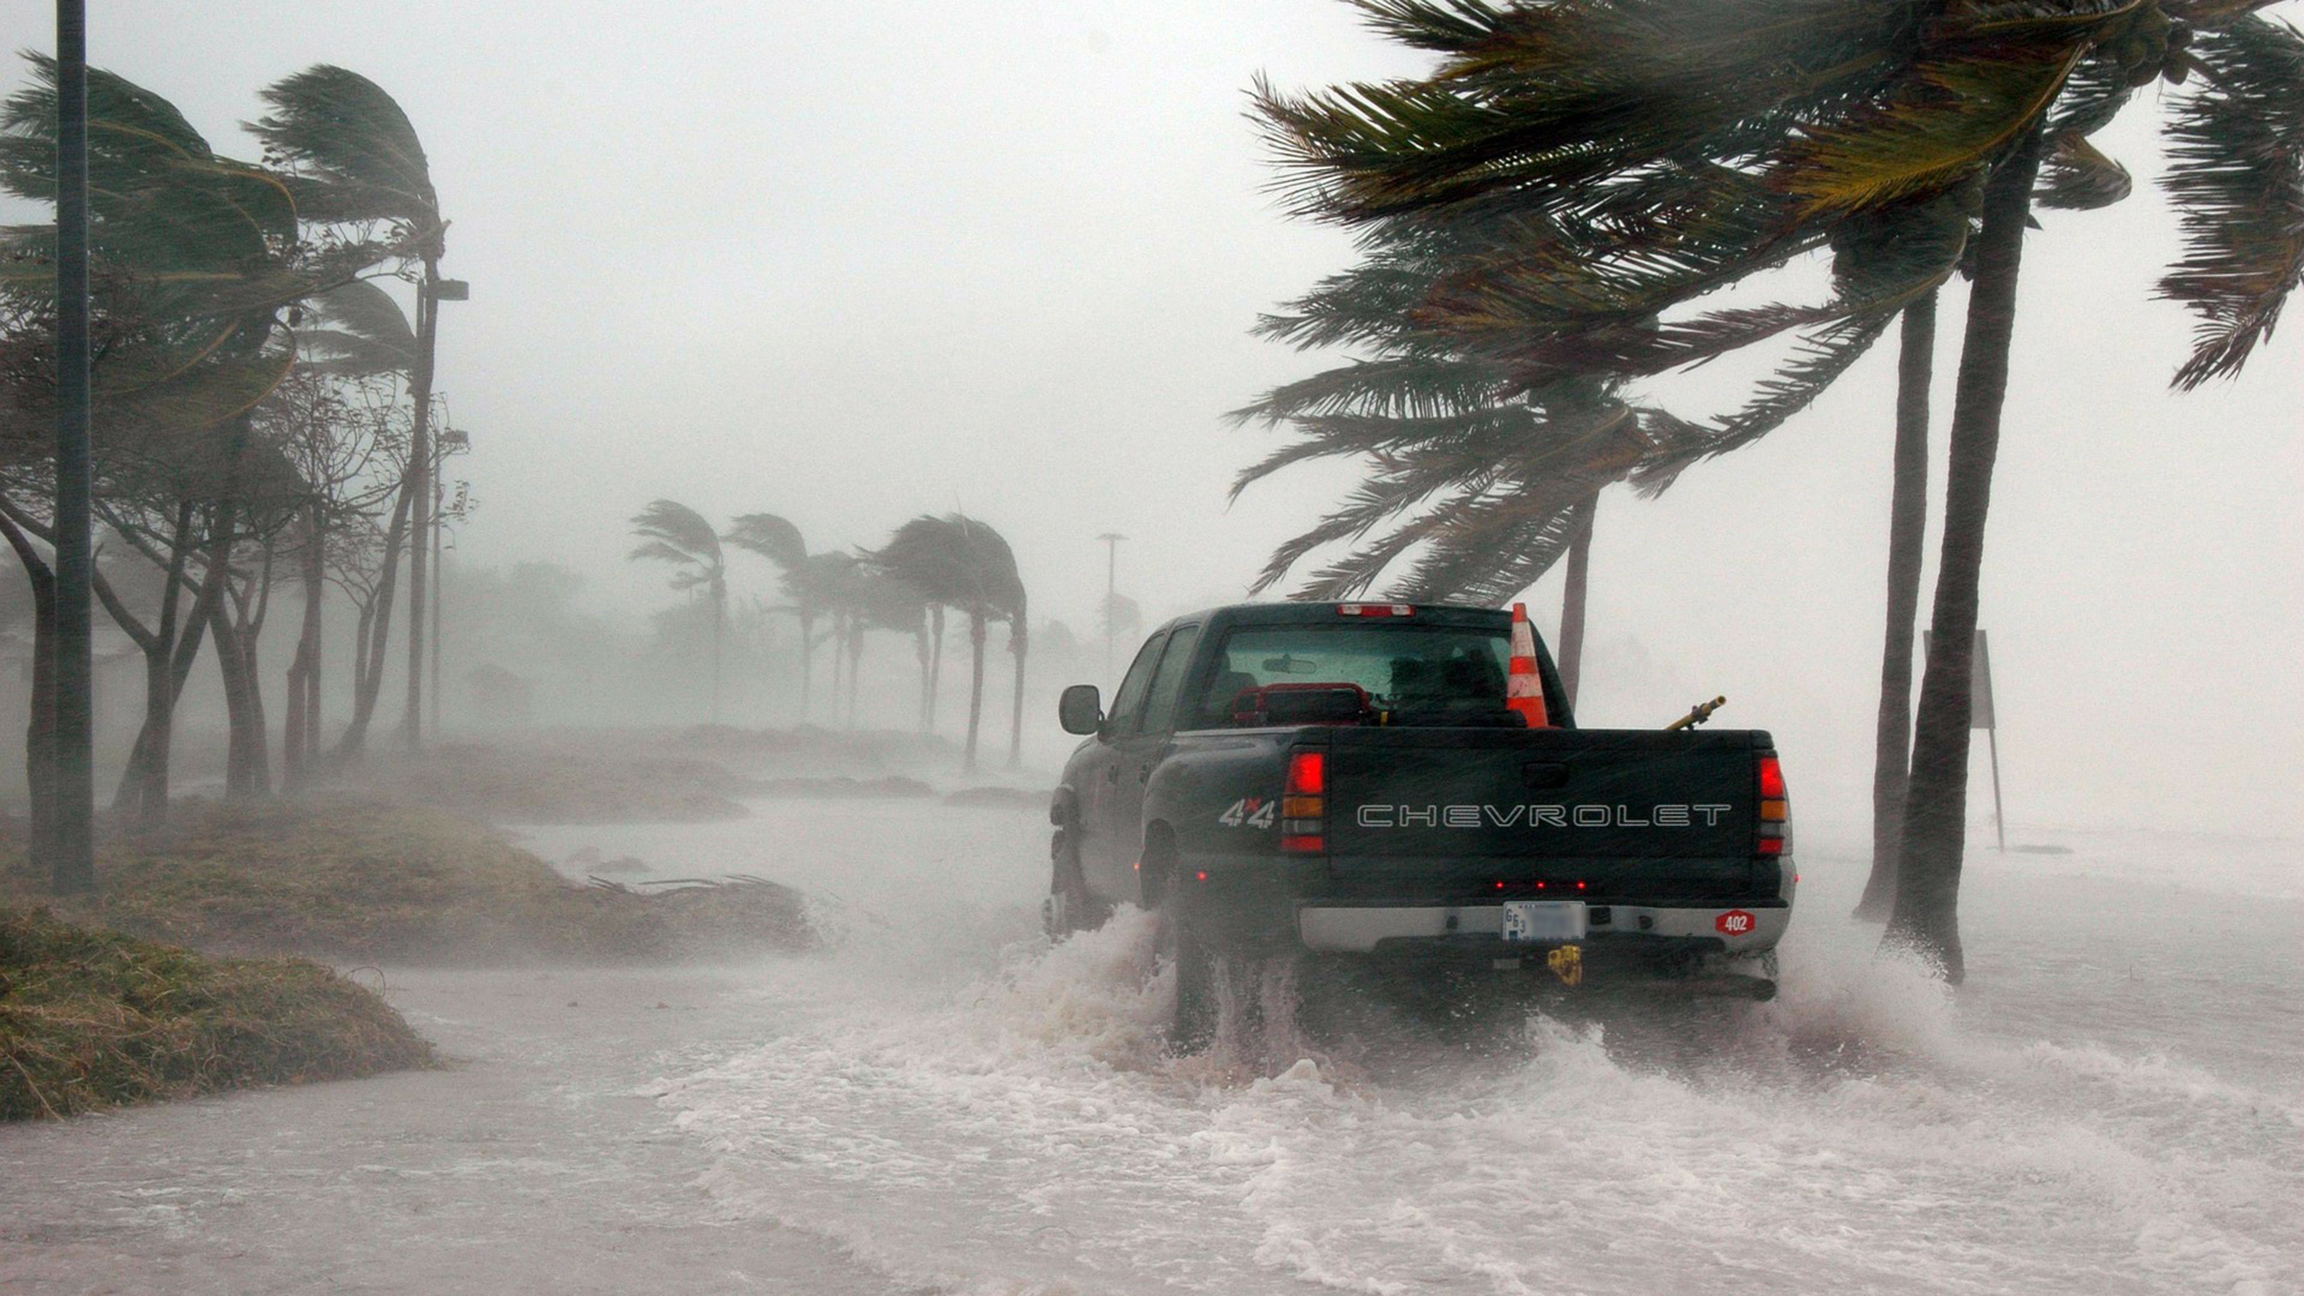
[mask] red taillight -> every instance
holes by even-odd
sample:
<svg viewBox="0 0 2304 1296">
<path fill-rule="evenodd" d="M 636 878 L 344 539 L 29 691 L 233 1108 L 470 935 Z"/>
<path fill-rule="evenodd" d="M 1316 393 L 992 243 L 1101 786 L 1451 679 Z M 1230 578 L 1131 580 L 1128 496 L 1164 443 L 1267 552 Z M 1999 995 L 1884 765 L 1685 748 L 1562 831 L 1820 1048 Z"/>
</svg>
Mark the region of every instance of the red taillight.
<svg viewBox="0 0 2304 1296">
<path fill-rule="evenodd" d="M 1413 615 L 1413 605 L 1397 604 L 1344 603 L 1337 606 L 1339 615 L 1367 617 L 1407 617 Z"/>
<path fill-rule="evenodd" d="M 1288 853 L 1320 853 L 1325 851 L 1325 752 L 1316 751 L 1293 751 L 1287 767 L 1282 804 L 1280 849 Z"/>
<path fill-rule="evenodd" d="M 1325 753 L 1320 751 L 1297 751 L 1291 755 L 1286 777 L 1286 793 L 1290 795 L 1321 796 L 1325 794 Z"/>
<path fill-rule="evenodd" d="M 1786 783 L 1778 757 L 1772 753 L 1758 755 L 1756 768 L 1759 797 L 1755 850 L 1757 855 L 1779 857 L 1790 854 L 1790 813 Z"/>
</svg>

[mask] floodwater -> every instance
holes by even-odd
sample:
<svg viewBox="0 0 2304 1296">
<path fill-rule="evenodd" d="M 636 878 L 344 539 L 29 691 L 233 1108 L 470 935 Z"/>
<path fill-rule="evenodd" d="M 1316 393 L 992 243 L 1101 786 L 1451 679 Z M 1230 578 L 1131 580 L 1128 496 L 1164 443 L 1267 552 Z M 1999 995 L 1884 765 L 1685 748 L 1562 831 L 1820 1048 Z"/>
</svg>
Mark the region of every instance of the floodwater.
<svg viewBox="0 0 2304 1296">
<path fill-rule="evenodd" d="M 2124 832 L 2033 833 L 2070 854 L 1972 852 L 1964 905 L 1971 979 L 1958 994 L 1873 953 L 1873 933 L 1842 918 L 1861 883 L 1855 833 L 1803 822 L 1804 888 L 1777 1001 L 1530 1000 L 1492 984 L 1459 1016 L 1363 1004 L 1308 1033 L 1270 977 L 1239 992 L 1264 1003 L 1263 1025 L 1189 1061 L 1161 1049 L 1164 985 L 1142 914 L 1051 949 L 1036 933 L 1047 827 L 1033 810 L 854 801 L 761 803 L 749 821 L 530 830 L 540 855 L 639 856 L 665 877 L 749 872 L 809 888 L 839 942 L 829 952 L 710 972 L 388 973 L 391 992 L 419 1028 L 471 1062 L 456 1071 L 227 1098 L 0 1133 L 0 1288 L 32 1291 L 946 1291 L 975 1293 L 1300 1292 L 2291 1293 L 2304 1284 L 2304 847 L 2291 843 Z"/>
</svg>

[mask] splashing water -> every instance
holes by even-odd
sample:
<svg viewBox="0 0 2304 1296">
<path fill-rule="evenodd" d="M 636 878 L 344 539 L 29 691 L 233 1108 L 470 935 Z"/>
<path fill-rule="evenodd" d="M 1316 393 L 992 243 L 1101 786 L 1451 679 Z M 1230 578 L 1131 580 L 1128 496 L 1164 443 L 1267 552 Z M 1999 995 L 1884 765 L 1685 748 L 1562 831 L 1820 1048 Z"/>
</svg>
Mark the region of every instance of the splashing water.
<svg viewBox="0 0 2304 1296">
<path fill-rule="evenodd" d="M 898 1279 L 962 1291 L 1651 1292 L 1655 1291 L 2227 1293 L 2266 1296 L 2304 1283 L 2304 1091 L 2293 989 L 2299 904 L 2201 891 L 2156 903 L 2148 930 L 2119 926 L 2135 905 L 2085 878 L 1977 872 L 1967 898 L 1972 985 L 1955 995 L 1923 968 L 1875 954 L 1876 931 L 1840 921 L 1861 875 L 1842 867 L 1837 891 L 1812 879 L 1774 1003 L 1597 996 L 1557 1001 L 1479 987 L 1471 1011 L 1443 1017 L 1356 1002 L 1312 1024 L 1323 987 L 1274 968 L 1231 969 L 1216 1046 L 1201 1058 L 1174 1058 L 1163 1041 L 1173 974 L 1154 962 L 1152 919 L 1136 910 L 1052 948 L 1029 935 L 1039 867 L 1029 827 L 1017 825 L 1012 864 L 981 858 L 967 886 L 901 886 L 904 913 L 937 934 L 896 950 L 863 933 L 826 958 L 778 968 L 758 993 L 797 1025 L 750 1052 L 656 1086 L 662 1102 L 718 1159 L 703 1184 L 728 1219 L 772 1219 L 825 1234 Z"/>
</svg>

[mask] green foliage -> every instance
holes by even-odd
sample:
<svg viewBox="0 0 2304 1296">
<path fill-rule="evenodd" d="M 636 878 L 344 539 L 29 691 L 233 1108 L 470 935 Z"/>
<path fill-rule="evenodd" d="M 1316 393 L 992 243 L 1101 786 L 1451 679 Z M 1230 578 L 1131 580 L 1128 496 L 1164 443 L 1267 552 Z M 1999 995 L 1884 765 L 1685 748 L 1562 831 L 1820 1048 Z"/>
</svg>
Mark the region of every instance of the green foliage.
<svg viewBox="0 0 2304 1296">
<path fill-rule="evenodd" d="M 434 1065 L 432 1050 L 381 998 L 324 967 L 298 959 L 209 958 L 187 950 L 66 924 L 45 912 L 0 906 L 0 1062 L 0 1120 L 67 1116 L 108 1106 L 201 1094 L 254 1085 L 298 1084 Z"/>
<path fill-rule="evenodd" d="M 423 147 L 407 115 L 387 92 L 363 75 L 322 63 L 272 84 L 261 93 L 273 111 L 245 126 L 263 142 L 268 158 L 291 174 L 294 192 L 307 219 L 328 222 L 394 221 L 403 225 L 415 242 L 435 256 L 443 226 Z"/>
<path fill-rule="evenodd" d="M 2168 194 L 2179 215 L 2185 254 L 2159 285 L 2160 296 L 2185 303 L 2200 317 L 2193 354 L 2174 379 L 2183 388 L 2237 373 L 2259 343 L 2271 335 L 2288 295 L 2304 277 L 2304 39 L 2291 26 L 2251 15 L 2222 30 L 2202 33 L 2192 47 L 2201 74 L 2170 110 Z"/>
</svg>

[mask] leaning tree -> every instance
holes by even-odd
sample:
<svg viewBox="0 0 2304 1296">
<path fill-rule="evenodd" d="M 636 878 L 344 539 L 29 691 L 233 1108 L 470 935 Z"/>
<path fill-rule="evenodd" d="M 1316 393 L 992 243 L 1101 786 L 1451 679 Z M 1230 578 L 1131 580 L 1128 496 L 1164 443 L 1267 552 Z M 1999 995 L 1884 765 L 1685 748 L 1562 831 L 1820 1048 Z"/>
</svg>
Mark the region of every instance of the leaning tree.
<svg viewBox="0 0 2304 1296">
<path fill-rule="evenodd" d="M 672 588 L 684 591 L 701 591 L 711 610 L 710 723 L 719 723 L 722 679 L 722 651 L 727 593 L 725 562 L 720 536 L 706 519 L 689 507 L 668 499 L 657 499 L 631 520 L 634 534 L 644 541 L 629 554 L 631 560 L 661 561 L 673 565 Z"/>
<path fill-rule="evenodd" d="M 2280 197 L 2298 191 L 2297 34 L 2238 5 L 2209 0 L 2064 1 L 2016 8 L 1952 3 L 1861 4 L 1848 0 L 1664 0 L 1503 5 L 1481 0 L 1362 0 L 1379 27 L 1444 55 L 1436 76 L 1297 96 L 1262 92 L 1259 106 L 1287 154 L 1302 209 L 1358 225 L 1479 200 L 1509 199 L 1550 215 L 1572 241 L 1508 253 L 1433 307 L 1477 329 L 1491 320 L 1533 384 L 1569 358 L 1677 367 L 1801 328 L 1806 350 L 1760 399 L 1793 397 L 1835 377 L 1888 322 L 1883 311 L 1776 307 L 1675 319 L 1643 306 L 1609 326 L 1516 336 L 1510 313 L 1489 308 L 1531 292 L 1589 293 L 1601 265 L 1609 275 L 1665 285 L 1646 299 L 1675 307 L 1745 275 L 1755 260 L 1823 245 L 1844 230 L 1945 200 L 1974 204 L 1978 229 L 1968 256 L 1973 283 L 1953 410 L 1943 555 L 1904 817 L 1891 942 L 1916 947 L 1962 975 L 1956 904 L 1965 811 L 1969 672 L 1990 477 L 2006 386 L 2020 248 L 2038 182 L 2096 188 L 2126 180 L 2085 142 L 2141 86 L 2161 77 L 2194 83 L 2172 98 L 2172 196 L 2183 211 L 2190 252 L 2162 288 L 2202 312 L 2202 337 L 2180 383 L 2232 371 L 2267 331 L 2304 265 L 2304 223 Z M 1692 231 L 1630 267 L 1592 255 L 1593 241 L 1654 227 Z M 1641 471 L 1651 483 L 1749 438 L 1729 419 L 1714 439 Z"/>
</svg>

